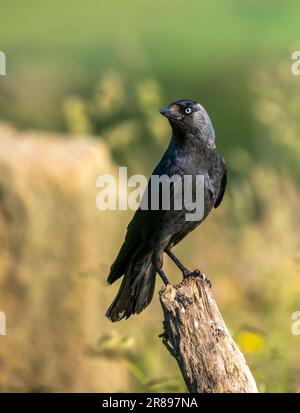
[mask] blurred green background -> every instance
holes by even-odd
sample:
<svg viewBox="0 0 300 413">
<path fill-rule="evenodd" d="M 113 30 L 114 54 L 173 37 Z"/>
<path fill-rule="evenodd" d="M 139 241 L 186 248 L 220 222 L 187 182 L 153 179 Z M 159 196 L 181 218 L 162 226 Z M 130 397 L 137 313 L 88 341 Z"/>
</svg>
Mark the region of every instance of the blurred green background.
<svg viewBox="0 0 300 413">
<path fill-rule="evenodd" d="M 160 107 L 182 97 L 200 101 L 211 116 L 217 134 L 217 146 L 227 161 L 229 172 L 228 190 L 222 206 L 196 231 L 177 247 L 177 254 L 192 268 L 201 267 L 213 280 L 213 290 L 225 320 L 247 359 L 262 392 L 300 392 L 300 373 L 299 338 L 291 334 L 291 314 L 299 308 L 300 284 L 299 280 L 300 258 L 299 242 L 300 78 L 291 74 L 291 53 L 300 48 L 300 2 L 219 0 L 214 2 L 197 1 L 117 0 L 109 3 L 95 0 L 5 2 L 0 0 L 0 49 L 7 55 L 7 76 L 0 76 L 0 309 L 7 315 L 7 336 L 0 338 L 0 390 L 8 391 L 186 391 L 177 367 L 160 342 L 162 316 L 157 296 L 145 313 L 113 326 L 103 316 L 118 287 L 106 287 L 105 277 L 121 243 L 131 212 L 101 212 L 96 210 L 96 176 L 105 173 L 117 174 L 117 165 L 127 165 L 131 173 L 150 173 L 167 145 L 170 133 L 168 123 L 157 113 Z M 173 265 L 166 259 L 166 271 L 176 283 L 180 278 Z"/>
</svg>

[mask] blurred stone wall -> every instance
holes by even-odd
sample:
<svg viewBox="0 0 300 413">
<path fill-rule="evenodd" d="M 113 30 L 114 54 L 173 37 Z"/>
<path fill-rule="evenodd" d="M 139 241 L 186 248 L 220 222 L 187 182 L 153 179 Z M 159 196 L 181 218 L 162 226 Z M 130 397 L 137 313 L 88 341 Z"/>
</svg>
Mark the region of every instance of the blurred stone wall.
<svg viewBox="0 0 300 413">
<path fill-rule="evenodd" d="M 32 133 L 22 134 L 5 125 L 0 125 L 0 310 L 6 313 L 7 335 L 0 337 L 0 391 L 115 391 L 125 389 L 128 380 L 125 368 L 119 362 L 100 360 L 89 356 L 89 347 L 94 345 L 107 326 L 103 315 L 106 303 L 104 296 L 105 277 L 119 225 L 115 215 L 112 220 L 109 213 L 97 211 L 95 202 L 97 191 L 95 184 L 98 175 L 104 173 L 114 173 L 115 169 L 105 145 L 100 141 L 85 137 L 71 138 Z"/>
</svg>

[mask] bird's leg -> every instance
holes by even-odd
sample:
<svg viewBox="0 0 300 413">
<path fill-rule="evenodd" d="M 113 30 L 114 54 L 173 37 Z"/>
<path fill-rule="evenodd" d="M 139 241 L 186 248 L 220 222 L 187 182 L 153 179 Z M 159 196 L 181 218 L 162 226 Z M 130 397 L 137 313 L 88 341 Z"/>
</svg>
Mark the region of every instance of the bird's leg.
<svg viewBox="0 0 300 413">
<path fill-rule="evenodd" d="M 170 284 L 170 282 L 167 276 L 164 271 L 160 268 L 155 267 L 157 268 L 156 269 L 159 275 L 166 286 L 169 284 Z"/>
<path fill-rule="evenodd" d="M 183 273 L 183 277 L 186 278 L 189 276 L 199 276 L 205 281 L 206 281 L 210 288 L 211 288 L 211 282 L 209 278 L 203 273 L 198 269 L 196 269 L 193 271 L 188 270 L 174 254 L 168 249 L 165 250 L 166 253 Z"/>
<path fill-rule="evenodd" d="M 166 253 L 172 260 L 181 271 L 182 271 L 184 278 L 190 274 L 191 273 L 181 262 L 169 249 L 166 249 L 165 251 Z"/>
<path fill-rule="evenodd" d="M 159 249 L 153 253 L 152 259 L 152 263 L 158 273 L 165 285 L 171 284 L 167 276 L 163 270 L 162 268 L 163 266 L 163 250 L 161 249 Z"/>
</svg>

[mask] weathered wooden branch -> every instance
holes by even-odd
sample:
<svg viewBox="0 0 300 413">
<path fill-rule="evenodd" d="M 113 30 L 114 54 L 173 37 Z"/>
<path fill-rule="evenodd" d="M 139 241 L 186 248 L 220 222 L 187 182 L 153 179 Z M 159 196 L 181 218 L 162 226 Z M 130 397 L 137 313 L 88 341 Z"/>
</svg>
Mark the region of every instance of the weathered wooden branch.
<svg viewBox="0 0 300 413">
<path fill-rule="evenodd" d="M 211 291 L 206 282 L 199 277 L 188 277 L 176 286 L 168 286 L 160 291 L 160 299 L 164 314 L 164 325 L 163 343 L 171 354 L 176 359 L 188 389 L 192 393 L 218 393 L 222 392 L 251 393 L 258 392 L 256 384 L 243 355 L 233 340 L 221 316 Z"/>
</svg>

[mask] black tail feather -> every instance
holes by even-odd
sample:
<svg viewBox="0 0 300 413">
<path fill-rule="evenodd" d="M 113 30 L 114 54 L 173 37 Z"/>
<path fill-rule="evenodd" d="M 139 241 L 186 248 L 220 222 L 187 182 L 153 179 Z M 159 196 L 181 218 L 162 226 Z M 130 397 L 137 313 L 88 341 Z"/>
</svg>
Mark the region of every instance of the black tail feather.
<svg viewBox="0 0 300 413">
<path fill-rule="evenodd" d="M 138 253 L 139 249 L 137 248 L 135 243 L 128 245 L 124 242 L 121 248 L 117 257 L 111 267 L 107 280 L 108 283 L 111 284 L 120 278 L 125 272 L 129 262 L 133 260 L 134 256 Z"/>
<path fill-rule="evenodd" d="M 156 274 L 156 270 L 149 261 L 144 270 L 134 276 L 134 270 L 131 264 L 128 268 L 123 279 L 117 295 L 107 311 L 106 316 L 109 319 L 113 322 L 118 321 L 124 318 L 129 318 L 132 314 L 139 313 L 148 306 L 151 301 L 152 300 L 155 286 Z"/>
</svg>

